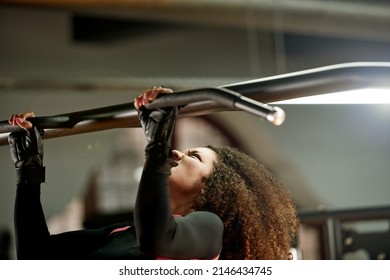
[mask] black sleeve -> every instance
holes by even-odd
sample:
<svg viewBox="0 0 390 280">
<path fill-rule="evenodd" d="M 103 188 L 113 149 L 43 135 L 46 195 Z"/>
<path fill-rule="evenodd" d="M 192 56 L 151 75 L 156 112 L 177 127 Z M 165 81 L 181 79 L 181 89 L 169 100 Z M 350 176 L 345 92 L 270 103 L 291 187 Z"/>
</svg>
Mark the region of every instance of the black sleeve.
<svg viewBox="0 0 390 280">
<path fill-rule="evenodd" d="M 153 162 L 153 157 L 149 157 L 146 161 L 141 179 L 137 197 L 134 218 L 140 248 L 143 252 L 156 256 L 174 259 L 210 259 L 216 257 L 220 252 L 222 248 L 223 230 L 223 224 L 220 218 L 216 215 L 210 212 L 194 212 L 184 217 L 174 218 L 170 206 L 169 198 L 168 181 L 172 159 L 168 158 L 161 164 Z"/>
<path fill-rule="evenodd" d="M 26 183 L 20 183 L 17 185 L 14 214 L 14 222 L 16 243 L 17 255 L 17 259 L 42 259 L 47 246 L 50 234 L 49 234 L 40 200 L 40 186 Z"/>
<path fill-rule="evenodd" d="M 83 259 L 87 258 L 104 242 L 108 235 L 107 232 L 111 229 L 89 230 L 90 231 L 83 230 L 64 233 L 52 236 L 49 232 L 40 200 L 40 184 L 36 185 L 24 182 L 17 185 L 14 218 L 16 245 L 18 259 Z"/>
</svg>

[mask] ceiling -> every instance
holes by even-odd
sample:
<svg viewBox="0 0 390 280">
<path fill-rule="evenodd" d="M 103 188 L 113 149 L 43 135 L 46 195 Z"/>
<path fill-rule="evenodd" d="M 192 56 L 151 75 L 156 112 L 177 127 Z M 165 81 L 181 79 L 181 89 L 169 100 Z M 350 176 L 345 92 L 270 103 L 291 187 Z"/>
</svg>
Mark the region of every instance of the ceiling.
<svg viewBox="0 0 390 280">
<path fill-rule="evenodd" d="M 317 0 L 279 0 L 275 1 L 269 0 L 186 0 L 155 1 L 133 0 L 93 0 L 88 1 L 72 0 L 39 0 L 35 1 L 23 0 L 2 0 L 1 3 L 23 6 L 65 9 L 91 14 L 100 15 L 104 17 L 111 16 L 126 19 L 135 19 L 145 21 L 203 25 L 208 26 L 221 26 L 225 27 L 254 28 L 279 32 L 331 37 L 350 38 L 361 40 L 390 41 L 388 30 L 390 24 L 390 8 L 388 2 L 383 0 L 368 1 L 364 0 L 345 0 L 339 1 Z"/>
<path fill-rule="evenodd" d="M 186 32 L 190 30 L 212 33 L 217 37 L 222 33 L 230 32 L 243 35 L 239 37 L 232 35 L 231 41 L 220 41 L 233 47 L 239 43 L 233 40 L 245 40 L 246 50 L 249 60 L 249 71 L 240 75 L 229 73 L 230 77 L 262 77 L 332 64 L 354 61 L 388 61 L 388 51 L 390 39 L 390 6 L 386 0 L 367 1 L 290 0 L 229 0 L 225 1 L 215 0 L 200 1 L 196 0 L 147 1 L 141 0 L 92 0 L 88 1 L 72 0 L 39 0 L 35 1 L 21 0 L 1 0 L 5 8 L 43 9 L 60 12 L 68 12 L 72 26 L 71 35 L 75 42 L 93 42 L 97 44 L 107 42 L 117 42 L 121 40 L 139 40 L 168 32 Z M 212 42 L 220 48 L 218 42 Z M 211 72 L 204 75 L 209 77 Z M 169 74 L 172 78 L 175 73 Z M 223 73 L 219 76 L 227 76 Z"/>
</svg>

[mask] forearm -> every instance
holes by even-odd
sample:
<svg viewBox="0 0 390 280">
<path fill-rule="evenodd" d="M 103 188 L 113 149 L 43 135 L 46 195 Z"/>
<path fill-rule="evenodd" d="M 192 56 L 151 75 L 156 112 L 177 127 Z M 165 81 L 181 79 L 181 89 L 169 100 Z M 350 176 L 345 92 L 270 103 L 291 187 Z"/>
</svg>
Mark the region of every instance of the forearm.
<svg viewBox="0 0 390 280">
<path fill-rule="evenodd" d="M 184 217 L 174 218 L 170 206 L 168 185 L 169 171 L 169 158 L 165 165 L 155 165 L 154 162 L 146 162 L 139 189 L 136 203 L 135 214 L 135 224 L 141 251 L 146 253 L 161 257 L 177 259 L 207 259 L 216 257 L 222 249 L 223 228 L 223 224 L 219 217 L 212 213 L 208 212 L 195 212 Z"/>
<path fill-rule="evenodd" d="M 40 199 L 40 184 L 24 183 L 26 182 L 17 184 L 14 214 L 14 220 L 17 255 L 18 259 L 38 259 L 43 258 L 46 250 L 50 235 L 46 223 L 45 218 Z"/>
<path fill-rule="evenodd" d="M 149 157 L 145 164 L 138 191 L 134 215 L 134 220 L 137 232 L 138 240 L 141 250 L 147 253 L 154 254 L 158 245 L 171 235 L 175 227 L 175 223 L 170 206 L 168 188 L 168 180 L 170 168 L 168 161 L 163 164 L 156 164 L 152 157 Z"/>
<path fill-rule="evenodd" d="M 83 230 L 66 232 L 55 235 L 51 235 L 49 232 L 40 200 L 40 186 L 32 184 L 17 184 L 15 207 L 15 228 L 17 252 L 17 259 L 87 259 L 106 242 L 110 233 L 117 225 L 108 226 L 104 228 L 93 230 Z"/>
</svg>

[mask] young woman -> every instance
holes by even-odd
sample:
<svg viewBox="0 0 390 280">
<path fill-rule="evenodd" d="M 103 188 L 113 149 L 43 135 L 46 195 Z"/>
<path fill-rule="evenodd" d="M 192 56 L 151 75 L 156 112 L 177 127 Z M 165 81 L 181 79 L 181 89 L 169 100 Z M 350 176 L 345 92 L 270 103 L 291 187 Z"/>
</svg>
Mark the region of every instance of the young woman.
<svg viewBox="0 0 390 280">
<path fill-rule="evenodd" d="M 237 150 L 229 147 L 200 147 L 183 151 L 171 150 L 169 144 L 177 113 L 177 108 L 169 108 L 149 110 L 143 105 L 151 102 L 161 94 L 170 94 L 172 90 L 160 87 L 155 87 L 144 92 L 134 100 L 134 105 L 137 110 L 148 141 L 145 151 L 146 158 L 138 192 L 134 214 L 134 225 L 124 224 L 116 224 L 93 230 L 81 230 L 56 234 L 49 233 L 40 201 L 40 184 L 44 181 L 43 150 L 42 132 L 31 124 L 27 119 L 35 116 L 33 112 L 12 115 L 9 120 L 11 124 L 21 126 L 24 131 L 11 133 L 9 139 L 11 154 L 17 173 L 17 189 L 15 205 L 15 230 L 17 245 L 17 255 L 19 259 L 273 259 L 291 259 L 290 248 L 296 237 L 298 224 L 294 203 L 290 195 L 272 173 L 256 160 Z"/>
</svg>

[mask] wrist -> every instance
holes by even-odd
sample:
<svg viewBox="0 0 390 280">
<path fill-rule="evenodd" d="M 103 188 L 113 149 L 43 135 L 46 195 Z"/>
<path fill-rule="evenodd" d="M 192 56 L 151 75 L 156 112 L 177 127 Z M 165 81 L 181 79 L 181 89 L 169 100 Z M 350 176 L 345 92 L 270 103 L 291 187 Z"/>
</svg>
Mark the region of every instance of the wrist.
<svg viewBox="0 0 390 280">
<path fill-rule="evenodd" d="M 164 140 L 159 140 L 161 141 L 157 141 L 149 142 L 146 147 L 145 150 L 146 157 L 156 159 L 160 159 L 164 160 L 170 156 L 171 154 L 171 149 L 169 144 Z"/>
<path fill-rule="evenodd" d="M 17 184 L 23 183 L 32 184 L 40 184 L 45 181 L 45 167 L 40 167 L 24 166 L 20 168 L 16 168 L 17 182 Z"/>
</svg>

